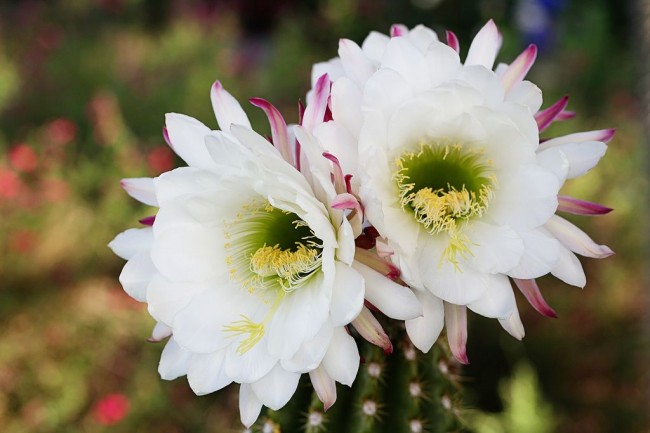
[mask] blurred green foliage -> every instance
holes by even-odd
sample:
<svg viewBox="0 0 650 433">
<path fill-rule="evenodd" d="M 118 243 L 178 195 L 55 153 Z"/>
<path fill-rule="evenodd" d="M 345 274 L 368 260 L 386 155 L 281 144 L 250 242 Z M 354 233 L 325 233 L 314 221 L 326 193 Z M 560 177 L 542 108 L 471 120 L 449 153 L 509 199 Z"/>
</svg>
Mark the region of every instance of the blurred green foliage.
<svg viewBox="0 0 650 433">
<path fill-rule="evenodd" d="M 122 264 L 105 246 L 113 237 L 153 211 L 128 198 L 118 185 L 122 177 L 153 176 L 182 163 L 165 146 L 160 132 L 166 111 L 186 113 L 216 128 L 207 92 L 215 78 L 243 102 L 250 96 L 261 96 L 279 106 L 290 123 L 297 120 L 296 101 L 308 91 L 311 64 L 334 56 L 340 36 L 360 42 L 371 29 L 386 32 L 393 22 L 430 25 L 444 35 L 443 29 L 454 29 L 465 53 L 472 34 L 491 16 L 504 33 L 503 62 L 512 58 L 531 40 L 518 23 L 517 0 L 457 0 L 396 2 L 385 0 L 234 1 L 110 0 L 41 2 L 36 0 L 4 2 L 0 5 L 0 320 L 0 430 L 4 432 L 238 432 L 236 389 L 200 398 L 193 395 L 184 380 L 162 382 L 155 371 L 162 346 L 144 343 L 153 324 L 144 307 L 124 295 L 117 280 Z M 468 409 L 485 411 L 479 431 L 490 431 L 634 432 L 647 430 L 647 337 L 642 324 L 649 303 L 645 284 L 647 192 L 646 159 L 635 68 L 628 4 L 614 0 L 546 1 L 557 5 L 541 53 L 530 77 L 545 91 L 545 106 L 568 92 L 577 119 L 553 126 L 548 135 L 611 127 L 619 128 L 607 156 L 591 174 L 570 183 L 564 193 L 604 203 L 617 210 L 604 218 L 579 218 L 579 224 L 599 242 L 611 245 L 618 255 L 603 262 L 583 261 L 590 282 L 582 293 L 550 279 L 541 280 L 542 291 L 561 317 L 554 321 L 541 318 L 521 300 L 520 307 L 528 335 L 523 343 L 511 340 L 494 322 L 476 318 L 471 324 L 468 350 L 472 365 L 465 371 Z M 269 131 L 261 112 L 249 106 L 247 110 L 259 132 Z M 128 408 L 114 408 L 107 399 L 115 393 L 126 397 Z M 536 371 L 522 369 L 511 371 L 525 359 Z"/>
</svg>

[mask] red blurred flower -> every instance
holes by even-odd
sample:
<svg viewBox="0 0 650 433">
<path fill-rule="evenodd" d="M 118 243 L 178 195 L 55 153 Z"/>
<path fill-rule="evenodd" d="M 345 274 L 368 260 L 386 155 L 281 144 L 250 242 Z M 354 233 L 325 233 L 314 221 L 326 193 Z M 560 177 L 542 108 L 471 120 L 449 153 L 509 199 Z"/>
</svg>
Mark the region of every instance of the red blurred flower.
<svg viewBox="0 0 650 433">
<path fill-rule="evenodd" d="M 8 154 L 10 164 L 15 169 L 21 172 L 32 172 L 38 167 L 38 157 L 35 151 L 27 144 L 17 144 L 11 148 Z"/>
<path fill-rule="evenodd" d="M 27 253 L 33 250 L 36 244 L 37 240 L 37 236 L 33 231 L 25 229 L 17 230 L 10 234 L 9 244 L 11 251 L 18 253 Z"/>
<path fill-rule="evenodd" d="M 105 425 L 112 425 L 121 421 L 128 413 L 130 404 L 128 398 L 122 394 L 116 393 L 107 395 L 98 402 L 95 405 L 93 409 L 93 416 L 98 423 Z"/>
<path fill-rule="evenodd" d="M 52 143 L 64 145 L 72 141 L 76 138 L 78 129 L 76 124 L 70 120 L 63 118 L 58 118 L 49 123 L 46 130 L 47 136 Z"/>
<path fill-rule="evenodd" d="M 157 174 L 169 171 L 174 167 L 174 155 L 170 148 L 166 146 L 160 146 L 153 149 L 148 153 L 147 158 L 148 163 L 150 170 Z"/>
<path fill-rule="evenodd" d="M 0 198 L 13 198 L 17 196 L 21 187 L 21 181 L 16 173 L 12 170 L 0 168 Z"/>
</svg>

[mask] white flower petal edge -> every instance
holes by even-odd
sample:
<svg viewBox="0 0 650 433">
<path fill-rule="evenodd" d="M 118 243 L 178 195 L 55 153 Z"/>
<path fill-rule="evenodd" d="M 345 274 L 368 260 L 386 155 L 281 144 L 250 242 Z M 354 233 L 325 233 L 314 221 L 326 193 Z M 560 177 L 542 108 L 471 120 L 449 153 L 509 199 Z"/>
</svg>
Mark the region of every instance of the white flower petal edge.
<svg viewBox="0 0 650 433">
<path fill-rule="evenodd" d="M 323 80 L 322 90 L 308 109 L 312 120 L 303 137 L 302 152 L 294 163 L 289 141 L 293 136 L 275 108 L 261 99 L 253 101 L 269 115 L 280 152 L 251 129 L 248 119 L 238 102 L 217 82 L 211 87 L 211 99 L 221 131 L 212 131 L 196 119 L 178 114 L 168 114 L 165 133 L 174 151 L 189 164 L 155 178 L 126 179 L 121 183 L 130 195 L 146 204 L 160 207 L 155 217 L 146 221 L 151 227 L 127 230 L 108 245 L 127 262 L 119 279 L 129 295 L 148 304 L 150 314 L 158 321 L 150 341 L 168 338 L 158 369 L 162 378 L 170 380 L 185 375 L 196 394 L 212 393 L 233 382 L 240 383 L 240 412 L 243 425 L 252 426 L 264 405 L 278 411 L 292 397 L 302 373 L 308 373 L 326 408 L 336 401 L 335 381 L 351 386 L 358 370 L 359 356 L 356 344 L 345 328 L 363 311 L 366 279 L 352 265 L 355 249 L 354 238 L 363 217 L 338 206 L 361 208 L 352 194 L 348 200 L 339 199 L 344 182 L 340 170 L 328 161 L 337 159 L 314 147 L 307 134 L 317 126 L 329 137 L 344 137 L 350 133 L 322 127 L 330 82 Z M 395 312 L 412 318 L 422 313 L 415 297 L 415 303 Z M 356 158 L 347 157 L 345 165 L 356 165 Z M 409 289 L 402 287 L 402 296 L 413 296 Z M 349 55 L 360 59 L 353 46 Z M 302 173 L 293 165 L 306 164 Z"/>
<path fill-rule="evenodd" d="M 608 247 L 594 243 L 583 231 L 554 214 L 565 209 L 584 215 L 604 214 L 609 208 L 564 197 L 559 208 L 558 192 L 566 180 L 582 175 L 594 167 L 605 152 L 614 130 L 608 129 L 578 133 L 540 141 L 539 134 L 553 122 L 568 119 L 566 97 L 541 112 L 542 92 L 535 84 L 524 80 L 538 53 L 532 44 L 509 65 L 500 64 L 492 71 L 503 38 L 491 19 L 477 34 L 463 63 L 458 55 L 459 45 L 454 33 L 446 33 L 449 46 L 441 42 L 431 30 L 419 26 L 411 30 L 403 26 L 393 26 L 390 37 L 373 31 L 359 47 L 348 39 L 341 42 L 338 59 L 315 65 L 312 77 L 314 85 L 322 72 L 330 74 L 336 94 L 331 105 L 331 129 L 346 129 L 357 152 L 359 181 L 358 189 L 367 219 L 394 252 L 391 261 L 401 268 L 402 279 L 413 288 L 429 294 L 416 294 L 424 306 L 423 317 L 406 320 L 407 330 L 417 348 L 427 352 L 439 334 L 445 305 L 448 333 L 455 356 L 465 363 L 466 307 L 479 314 L 498 319 L 505 330 L 518 339 L 524 335 L 509 278 L 529 281 L 549 273 L 577 287 L 585 284 L 584 272 L 574 252 L 588 257 L 603 258 L 613 253 Z M 543 315 L 555 315 L 537 291 L 526 290 L 527 298 Z M 367 297 L 374 295 L 367 281 Z"/>
</svg>

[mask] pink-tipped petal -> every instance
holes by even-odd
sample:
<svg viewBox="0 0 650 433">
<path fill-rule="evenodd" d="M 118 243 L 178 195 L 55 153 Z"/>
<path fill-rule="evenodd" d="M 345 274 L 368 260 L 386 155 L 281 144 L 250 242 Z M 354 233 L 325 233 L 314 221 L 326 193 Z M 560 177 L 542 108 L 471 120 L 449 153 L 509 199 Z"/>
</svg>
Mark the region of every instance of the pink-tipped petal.
<svg viewBox="0 0 650 433">
<path fill-rule="evenodd" d="M 572 119 L 576 117 L 576 113 L 572 111 L 566 111 L 566 110 L 560 113 L 559 113 L 555 120 L 558 121 L 564 121 Z"/>
<path fill-rule="evenodd" d="M 482 65 L 491 70 L 501 45 L 502 38 L 493 20 L 491 18 L 480 31 L 476 35 L 471 44 L 465 61 L 465 65 Z"/>
<path fill-rule="evenodd" d="M 540 144 L 538 152 L 546 149 L 564 144 L 588 142 L 598 142 L 609 143 L 615 134 L 616 130 L 614 127 L 609 129 L 597 130 L 575 133 L 550 139 L 541 144 Z"/>
<path fill-rule="evenodd" d="M 249 120 L 238 101 L 228 92 L 223 87 L 221 83 L 218 80 L 213 83 L 211 90 L 211 100 L 216 119 L 222 131 L 229 131 L 232 124 L 236 124 L 248 127 L 249 129 L 251 126 Z"/>
<path fill-rule="evenodd" d="M 331 83 L 328 74 L 323 74 L 317 81 L 314 88 L 313 97 L 311 101 L 305 109 L 301 124 L 307 132 L 311 133 L 314 127 L 322 122 L 326 110 L 330 92 Z"/>
<path fill-rule="evenodd" d="M 458 53 L 460 53 L 460 45 L 458 37 L 456 36 L 454 32 L 450 31 L 446 31 L 446 37 L 448 46 L 450 47 Z"/>
<path fill-rule="evenodd" d="M 277 108 L 267 101 L 261 98 L 254 97 L 248 100 L 255 106 L 262 109 L 267 116 L 271 128 L 272 142 L 285 160 L 291 164 L 293 164 L 293 158 L 291 154 L 291 150 L 289 140 L 289 135 L 286 123 L 282 115 Z"/>
<path fill-rule="evenodd" d="M 537 55 L 537 45 L 531 44 L 510 64 L 501 78 L 506 94 L 510 91 L 515 84 L 522 81 L 525 77 L 534 63 Z"/>
<path fill-rule="evenodd" d="M 349 174 L 348 174 L 344 176 L 344 179 L 346 188 L 346 192 L 352 194 L 353 191 L 352 190 L 351 180 L 353 177 L 353 175 Z"/>
<path fill-rule="evenodd" d="M 332 154 L 328 152 L 324 152 L 323 156 L 331 162 L 332 162 L 333 170 L 334 183 L 335 189 L 338 194 L 342 194 L 346 192 L 347 189 L 345 180 L 339 160 Z M 357 205 L 353 206 L 354 207 L 360 206 L 357 200 Z M 346 195 L 351 195 L 350 193 Z M 351 208 L 350 206 L 346 208 Z"/>
<path fill-rule="evenodd" d="M 394 24 L 391 26 L 390 33 L 391 37 L 397 37 L 404 36 L 408 34 L 408 27 L 402 24 Z"/>
<path fill-rule="evenodd" d="M 572 197 L 559 195 L 558 198 L 558 211 L 579 215 L 603 215 L 612 211 L 613 209 L 596 203 L 580 200 Z"/>
<path fill-rule="evenodd" d="M 155 326 L 152 331 L 152 335 L 147 340 L 148 342 L 152 342 L 154 343 L 159 342 L 171 336 L 172 334 L 172 328 L 160 322 L 158 322 Z"/>
<path fill-rule="evenodd" d="M 547 303 L 544 299 L 536 282 L 534 279 L 513 279 L 515 284 L 531 305 L 536 310 L 541 314 L 547 317 L 554 318 L 558 318 L 557 314 Z"/>
<path fill-rule="evenodd" d="M 324 367 L 321 364 L 318 368 L 309 372 L 309 376 L 314 389 L 319 399 L 324 404 L 324 411 L 327 411 L 335 402 L 337 398 L 336 387 L 336 383 L 327 373 Z"/>
<path fill-rule="evenodd" d="M 401 274 L 399 268 L 379 255 L 366 249 L 357 247 L 355 251 L 355 260 L 356 260 L 394 281 L 398 279 Z M 378 243 L 374 244 L 378 246 Z"/>
<path fill-rule="evenodd" d="M 354 195 L 347 193 L 341 193 L 332 200 L 331 207 L 335 209 L 341 210 L 350 209 L 362 218 L 364 213 L 363 208 L 358 200 Z"/>
<path fill-rule="evenodd" d="M 517 309 L 515 309 L 509 317 L 505 319 L 498 319 L 501 326 L 512 336 L 518 340 L 522 340 L 525 335 L 525 331 L 522 323 Z"/>
<path fill-rule="evenodd" d="M 368 308 L 364 306 L 355 320 L 351 322 L 352 325 L 363 338 L 369 342 L 383 349 L 385 354 L 390 354 L 394 350 L 391 342 L 381 325 Z"/>
<path fill-rule="evenodd" d="M 604 245 L 598 245 L 583 231 L 573 224 L 557 215 L 553 215 L 548 221 L 545 226 L 563 245 L 573 252 L 587 257 L 598 258 L 605 258 L 615 254 L 610 248 Z"/>
<path fill-rule="evenodd" d="M 461 364 L 470 364 L 466 352 L 467 330 L 467 306 L 451 304 L 446 302 L 444 303 L 445 325 L 446 323 L 448 341 L 453 355 Z"/>
<path fill-rule="evenodd" d="M 146 226 L 153 226 L 156 216 L 154 215 L 146 217 L 145 217 L 139 220 L 140 223 Z"/>
<path fill-rule="evenodd" d="M 121 180 L 120 183 L 122 187 L 130 196 L 147 205 L 154 206 L 158 206 L 158 203 L 152 178 L 127 178 Z"/>
<path fill-rule="evenodd" d="M 552 124 L 563 111 L 568 104 L 569 96 L 564 96 L 556 102 L 549 107 L 535 114 L 535 119 L 537 123 L 539 131 L 542 132 Z"/>
<path fill-rule="evenodd" d="M 167 127 L 163 126 L 162 131 L 163 137 L 167 145 L 173 150 L 174 150 L 174 148 L 171 141 Z"/>
</svg>

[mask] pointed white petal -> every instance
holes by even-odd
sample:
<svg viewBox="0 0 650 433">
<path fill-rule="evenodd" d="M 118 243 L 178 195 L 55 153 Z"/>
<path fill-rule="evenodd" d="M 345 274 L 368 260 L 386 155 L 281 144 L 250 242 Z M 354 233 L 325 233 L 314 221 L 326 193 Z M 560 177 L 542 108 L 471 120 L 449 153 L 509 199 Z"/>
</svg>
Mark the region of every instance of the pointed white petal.
<svg viewBox="0 0 650 433">
<path fill-rule="evenodd" d="M 483 296 L 473 303 L 468 304 L 468 308 L 478 314 L 492 318 L 506 318 L 510 316 L 512 312 L 516 307 L 514 294 L 508 277 L 502 274 L 488 275 L 489 285 Z"/>
<path fill-rule="evenodd" d="M 406 321 L 406 331 L 413 345 L 426 354 L 438 338 L 444 325 L 444 310 L 443 301 L 428 292 L 422 291 L 415 291 L 415 294 L 423 305 L 423 316 Z"/>
<path fill-rule="evenodd" d="M 336 279 L 334 283 L 330 308 L 330 319 L 334 326 L 343 326 L 348 324 L 357 317 L 363 307 L 365 288 L 365 283 L 362 275 L 356 270 L 338 261 L 335 262 L 336 270 Z"/>
<path fill-rule="evenodd" d="M 371 31 L 368 35 L 363 42 L 361 47 L 365 55 L 370 59 L 377 63 L 379 63 L 387 45 L 390 39 L 387 35 L 380 33 L 376 31 Z"/>
<path fill-rule="evenodd" d="M 390 69 L 395 71 L 406 80 L 413 89 L 424 90 L 428 88 L 430 84 L 428 76 L 428 70 L 426 61 L 422 53 L 410 42 L 405 38 L 392 38 L 389 42 L 382 58 L 382 68 Z"/>
<path fill-rule="evenodd" d="M 304 342 L 296 354 L 292 358 L 281 360 L 281 365 L 285 370 L 298 373 L 306 373 L 317 368 L 321 364 L 330 344 L 333 335 L 334 329 L 331 323 L 326 323 L 315 337 Z"/>
<path fill-rule="evenodd" d="M 139 253 L 149 250 L 153 241 L 153 233 L 151 227 L 139 229 L 129 229 L 117 235 L 108 245 L 115 254 L 124 259 L 128 260 Z"/>
<path fill-rule="evenodd" d="M 533 230 L 519 233 L 524 242 L 524 252 L 518 265 L 507 272 L 509 276 L 522 279 L 530 279 L 539 277 L 548 273 L 554 268 L 558 261 L 559 247 L 558 241 L 543 228 Z"/>
<path fill-rule="evenodd" d="M 328 375 L 324 367 L 320 366 L 315 370 L 309 372 L 310 379 L 316 393 L 321 401 L 324 405 L 324 410 L 327 411 L 335 402 L 337 397 L 335 381 Z"/>
<path fill-rule="evenodd" d="M 558 262 L 551 272 L 554 276 L 571 285 L 582 288 L 586 285 L 586 277 L 579 259 L 567 248 L 560 244 L 559 253 L 559 258 Z"/>
<path fill-rule="evenodd" d="M 147 341 L 152 342 L 159 342 L 171 336 L 172 334 L 172 328 L 163 323 L 159 322 L 153 328 L 151 337 L 148 338 Z"/>
<path fill-rule="evenodd" d="M 240 416 L 242 424 L 247 428 L 252 426 L 258 418 L 262 408 L 262 404 L 253 391 L 251 385 L 245 383 L 240 385 L 239 404 Z"/>
<path fill-rule="evenodd" d="M 136 300 L 145 303 L 147 288 L 153 277 L 157 271 L 151 260 L 150 252 L 146 251 L 135 255 L 126 263 L 119 277 L 119 280 L 127 294 Z"/>
<path fill-rule="evenodd" d="M 445 323 L 446 325 L 448 341 L 453 355 L 458 361 L 464 364 L 469 364 L 466 352 L 467 330 L 467 311 L 466 307 L 452 304 L 445 302 L 444 307 Z"/>
<path fill-rule="evenodd" d="M 187 374 L 189 384 L 193 391 L 198 395 L 205 395 L 219 390 L 230 384 L 232 381 L 225 373 L 224 364 L 226 350 L 222 350 L 212 354 L 195 355 L 189 368 Z"/>
<path fill-rule="evenodd" d="M 471 249 L 472 253 L 472 263 L 477 271 L 489 273 L 502 273 L 506 272 L 514 267 L 519 263 L 524 252 L 524 245 L 523 241 L 517 232 L 507 226 L 489 224 L 478 221 L 474 221 L 464 233 L 468 236 L 472 245 Z"/>
<path fill-rule="evenodd" d="M 508 333 L 518 340 L 522 340 L 525 335 L 525 331 L 518 312 L 518 308 L 515 308 L 511 315 L 505 319 L 499 319 L 499 323 Z"/>
<path fill-rule="evenodd" d="M 180 157 L 190 166 L 201 168 L 209 168 L 214 167 L 212 160 L 205 146 L 205 136 L 210 134 L 211 130 L 199 121 L 193 118 L 182 114 L 172 113 L 168 113 L 165 118 L 167 131 L 174 151 Z"/>
<path fill-rule="evenodd" d="M 121 180 L 121 186 L 130 196 L 141 202 L 150 206 L 158 206 L 153 180 L 152 178 L 129 178 Z"/>
<path fill-rule="evenodd" d="M 211 100 L 216 119 L 221 130 L 224 131 L 229 131 L 231 124 L 237 124 L 245 126 L 249 128 L 251 127 L 249 120 L 238 101 L 228 92 L 223 87 L 219 81 L 215 81 L 211 88 Z"/>
<path fill-rule="evenodd" d="M 595 258 L 603 258 L 608 257 L 615 253 L 610 248 L 604 245 L 598 245 L 583 231 L 568 221 L 554 214 L 545 226 L 561 243 L 572 251 L 583 256 Z"/>
<path fill-rule="evenodd" d="M 162 379 L 167 380 L 172 380 L 184 375 L 186 375 L 190 365 L 190 361 L 192 356 L 191 352 L 184 349 L 179 346 L 173 337 L 168 340 L 168 341 L 163 350 L 159 364 L 158 371 Z"/>
<path fill-rule="evenodd" d="M 465 65 L 482 65 L 489 69 L 492 69 L 497 54 L 500 48 L 502 39 L 496 26 L 493 20 L 489 20 L 486 24 L 477 34 L 471 44 L 465 61 Z"/>
<path fill-rule="evenodd" d="M 345 385 L 351 386 L 357 374 L 359 366 L 360 358 L 358 348 L 354 339 L 347 332 L 344 327 L 338 327 L 334 329 L 334 333 L 328 349 L 322 364 L 329 376 L 336 381 Z"/>
<path fill-rule="evenodd" d="M 297 388 L 300 374 L 286 371 L 282 367 L 278 362 L 271 371 L 261 379 L 251 384 L 253 390 L 262 403 L 273 410 L 278 410 L 284 406 L 294 394 Z"/>
<path fill-rule="evenodd" d="M 409 288 L 396 283 L 360 262 L 355 261 L 352 266 L 362 275 L 365 280 L 366 293 L 365 296 L 368 301 L 389 317 L 400 320 L 411 319 L 422 315 L 422 306 L 414 294 Z"/>
<path fill-rule="evenodd" d="M 551 155 L 560 153 L 567 160 L 569 165 L 566 178 L 575 178 L 583 175 L 596 166 L 607 150 L 607 145 L 601 142 L 591 141 L 593 142 L 586 142 L 562 144 L 552 147 L 546 148 L 538 154 L 538 158 L 546 153 L 545 158 L 549 158 Z"/>
<path fill-rule="evenodd" d="M 528 81 L 520 81 L 514 85 L 506 96 L 506 101 L 513 102 L 526 106 L 530 111 L 531 116 L 538 111 L 543 103 L 542 92 L 536 85 Z"/>
<path fill-rule="evenodd" d="M 363 86 L 367 80 L 374 72 L 376 68 L 368 58 L 364 54 L 361 48 L 353 41 L 346 39 L 341 39 L 339 42 L 339 47 L 338 51 L 346 76 L 356 83 L 359 88 L 363 88 Z"/>
<path fill-rule="evenodd" d="M 363 338 L 369 342 L 383 349 L 386 354 L 392 353 L 393 348 L 389 338 L 378 321 L 367 307 L 363 307 L 362 311 L 352 323 L 352 325 Z"/>
</svg>

